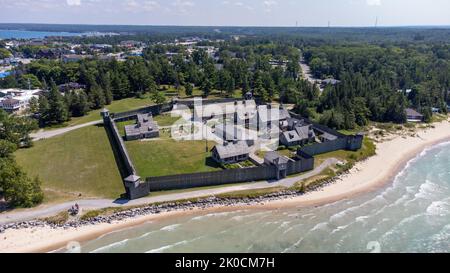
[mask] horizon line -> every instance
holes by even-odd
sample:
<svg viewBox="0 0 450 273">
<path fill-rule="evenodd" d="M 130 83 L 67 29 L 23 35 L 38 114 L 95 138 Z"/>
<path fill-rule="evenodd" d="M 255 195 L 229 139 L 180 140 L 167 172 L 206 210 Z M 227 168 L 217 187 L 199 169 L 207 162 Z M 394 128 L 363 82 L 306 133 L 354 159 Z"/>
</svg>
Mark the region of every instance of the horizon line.
<svg viewBox="0 0 450 273">
<path fill-rule="evenodd" d="M 421 25 L 376 25 L 378 26 L 370 25 L 351 25 L 353 26 L 339 25 L 330 26 L 324 25 L 299 26 L 283 25 L 243 25 L 200 25 L 188 24 L 184 25 L 172 24 L 174 25 L 168 24 L 113 24 L 103 23 L 99 24 L 85 23 L 47 23 L 25 22 L 0 22 L 0 25 L 45 25 L 78 26 L 107 26 L 111 27 L 118 26 L 143 27 L 188 27 L 211 28 L 239 28 L 237 27 L 246 28 L 290 28 L 294 29 L 309 28 L 425 28 L 431 28 L 435 27 L 440 28 L 450 28 L 450 25 L 436 25 L 432 24 L 428 25 L 425 24 Z"/>
</svg>

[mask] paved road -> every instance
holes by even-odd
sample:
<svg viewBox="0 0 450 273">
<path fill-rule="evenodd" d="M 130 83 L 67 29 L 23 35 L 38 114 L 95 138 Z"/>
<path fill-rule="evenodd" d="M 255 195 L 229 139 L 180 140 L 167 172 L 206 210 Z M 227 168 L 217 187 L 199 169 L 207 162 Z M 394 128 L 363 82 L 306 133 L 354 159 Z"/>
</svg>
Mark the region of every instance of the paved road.
<svg viewBox="0 0 450 273">
<path fill-rule="evenodd" d="M 74 126 L 62 128 L 61 129 L 47 130 L 48 131 L 43 130 L 39 131 L 40 132 L 30 134 L 30 135 L 33 139 L 33 141 L 36 141 L 53 137 L 64 134 L 71 131 L 90 126 L 100 124 L 104 121 L 101 120 L 96 120 L 98 121 L 94 121 Z"/>
<path fill-rule="evenodd" d="M 164 195 L 144 198 L 129 201 L 125 200 L 98 199 L 84 200 L 80 200 L 76 201 L 82 209 L 99 209 L 109 207 L 115 207 L 141 205 L 159 202 L 163 202 L 202 197 L 237 191 L 259 189 L 277 187 L 281 186 L 286 187 L 290 187 L 294 185 L 298 182 L 319 174 L 325 169 L 338 163 L 339 161 L 333 158 L 327 160 L 318 167 L 312 171 L 299 176 L 287 178 L 279 181 L 269 181 L 250 183 L 213 189 L 198 190 Z M 8 212 L 0 213 L 0 225 L 13 222 L 25 221 L 54 215 L 62 211 L 68 210 L 76 202 L 68 202 L 55 205 L 46 205 L 31 209 L 25 209 L 12 212 Z"/>
</svg>

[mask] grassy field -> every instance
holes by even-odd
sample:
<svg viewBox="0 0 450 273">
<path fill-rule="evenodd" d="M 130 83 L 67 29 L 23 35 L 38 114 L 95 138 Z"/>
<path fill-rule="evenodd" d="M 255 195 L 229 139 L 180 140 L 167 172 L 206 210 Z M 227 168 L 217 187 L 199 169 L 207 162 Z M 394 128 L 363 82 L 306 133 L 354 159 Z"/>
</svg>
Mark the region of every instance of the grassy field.
<svg viewBox="0 0 450 273">
<path fill-rule="evenodd" d="M 143 98 L 130 98 L 114 101 L 110 105 L 104 106 L 112 113 L 123 112 L 141 108 L 147 106 L 154 104 L 147 96 Z M 74 126 L 90 122 L 96 121 L 101 119 L 100 113 L 101 109 L 91 111 L 83 117 L 75 117 L 68 121 L 62 124 L 47 127 L 44 129 L 49 130 L 56 129 L 70 126 Z"/>
<path fill-rule="evenodd" d="M 162 139 L 160 140 L 136 141 L 126 142 L 127 149 L 138 172 L 141 177 L 173 175 L 178 174 L 198 172 L 204 172 L 220 170 L 220 166 L 210 158 L 210 153 L 205 152 L 205 141 L 177 141 L 170 139 Z M 209 149 L 212 149 L 213 143 L 209 142 Z"/>
<path fill-rule="evenodd" d="M 43 183 L 43 188 L 46 189 L 46 201 L 49 202 L 64 199 L 93 197 L 116 198 L 120 196 L 124 191 L 120 174 L 117 167 L 112 149 L 109 143 L 105 129 L 100 126 L 92 126 L 80 129 L 56 137 L 36 142 L 33 148 L 18 150 L 15 155 L 18 163 L 26 170 L 28 174 L 34 176 L 39 175 Z"/>
<path fill-rule="evenodd" d="M 149 98 L 149 94 L 145 94 L 143 98 L 128 98 L 120 100 L 113 101 L 110 105 L 104 106 L 112 113 L 128 111 L 140 108 L 154 104 L 152 100 Z M 101 109 L 91 111 L 83 117 L 74 117 L 69 121 L 62 124 L 51 126 L 46 128 L 46 130 L 49 130 L 61 128 L 69 126 L 74 126 L 94 121 L 101 119 L 100 114 Z M 175 93 L 181 98 L 188 98 L 185 93 L 183 87 L 178 91 L 172 86 L 165 86 L 166 90 L 165 90 L 167 99 L 169 100 L 173 97 Z M 173 124 L 178 119 L 172 118 L 163 115 L 159 117 L 154 119 L 160 122 L 159 126 L 168 126 Z M 223 93 L 214 89 L 207 98 L 211 99 L 224 97 Z M 199 88 L 195 87 L 193 91 L 193 95 L 189 97 L 197 97 L 202 96 L 202 92 Z M 241 98 L 241 90 L 236 89 L 232 97 L 237 98 Z"/>
<path fill-rule="evenodd" d="M 296 154 L 296 152 L 288 149 L 284 149 L 280 150 L 275 151 L 280 155 L 285 156 L 290 158 Z M 256 155 L 262 158 L 264 158 L 268 151 L 263 151 L 261 150 L 256 152 Z"/>
<path fill-rule="evenodd" d="M 105 106 L 111 113 L 123 112 L 151 105 L 154 103 L 148 98 L 128 98 L 120 100 L 113 101 L 111 105 Z M 85 116 L 77 118 L 72 118 L 67 124 L 68 126 L 72 126 L 81 124 L 101 119 L 100 110 L 95 110 L 90 112 Z"/>
<path fill-rule="evenodd" d="M 319 166 L 321 164 L 327 159 L 331 158 L 335 158 L 344 161 L 348 163 L 353 164 L 358 161 L 363 160 L 371 156 L 375 155 L 375 151 L 376 147 L 372 140 L 366 137 L 365 137 L 363 141 L 363 145 L 361 149 L 355 152 L 351 151 L 341 150 L 336 151 L 315 156 L 315 166 Z"/>
<path fill-rule="evenodd" d="M 170 113 L 167 113 L 155 116 L 154 117 L 154 121 L 155 121 L 159 124 L 157 125 L 163 127 L 166 126 L 170 126 L 180 119 L 182 119 L 182 117 L 172 117 Z"/>
</svg>

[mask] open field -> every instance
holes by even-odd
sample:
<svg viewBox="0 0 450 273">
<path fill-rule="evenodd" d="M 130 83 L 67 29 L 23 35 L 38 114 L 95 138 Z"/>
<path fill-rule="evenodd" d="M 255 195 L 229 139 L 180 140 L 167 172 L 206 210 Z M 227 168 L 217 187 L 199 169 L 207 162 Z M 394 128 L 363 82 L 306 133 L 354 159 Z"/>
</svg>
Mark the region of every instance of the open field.
<svg viewBox="0 0 450 273">
<path fill-rule="evenodd" d="M 177 141 L 170 139 L 159 139 L 161 140 L 136 141 L 126 142 L 126 147 L 137 170 L 140 177 L 173 175 L 178 174 L 200 172 L 204 172 L 221 170 L 220 166 L 210 158 L 210 153 L 205 152 L 205 141 Z M 209 142 L 209 150 L 214 144 Z"/>
<path fill-rule="evenodd" d="M 158 115 L 153 117 L 154 121 L 156 121 L 160 127 L 169 126 L 173 125 L 174 123 L 180 119 L 183 119 L 180 117 L 172 117 L 170 113 L 163 113 L 165 114 Z"/>
<path fill-rule="evenodd" d="M 376 147 L 372 140 L 366 137 L 365 137 L 363 141 L 363 145 L 361 149 L 357 151 L 352 151 L 340 150 L 336 151 L 315 156 L 315 166 L 319 166 L 321 164 L 327 159 L 331 158 L 335 158 L 343 161 L 347 163 L 354 164 L 355 162 L 363 160 L 371 156 L 375 155 L 375 151 Z"/>
<path fill-rule="evenodd" d="M 112 113 L 123 112 L 132 110 L 151 105 L 154 103 L 148 98 L 130 98 L 114 101 L 110 105 L 104 106 Z M 89 122 L 101 119 L 100 110 L 95 110 L 90 112 L 86 115 L 82 117 L 76 118 L 72 118 L 72 120 L 68 122 L 68 126 L 72 126 Z"/>
<path fill-rule="evenodd" d="M 297 153 L 294 151 L 292 151 L 286 148 L 286 149 L 277 150 L 276 152 L 279 153 L 279 154 L 290 158 L 294 156 Z M 256 155 L 262 158 L 264 158 L 268 151 L 263 151 L 261 150 L 256 152 Z"/>
<path fill-rule="evenodd" d="M 154 104 L 151 99 L 147 96 L 143 98 L 128 98 L 120 100 L 113 101 L 110 105 L 104 106 L 112 113 L 123 112 L 141 108 L 147 106 Z M 70 126 L 74 126 L 95 121 L 101 119 L 100 113 L 101 109 L 93 110 L 88 113 L 82 117 L 75 117 L 71 118 L 68 122 L 62 123 L 64 124 L 55 125 L 45 128 L 47 130 L 62 128 Z"/>
<path fill-rule="evenodd" d="M 118 198 L 124 191 L 122 180 L 115 161 L 114 155 L 105 130 L 102 126 L 90 126 L 85 128 L 80 129 L 52 138 L 35 142 L 34 147 L 17 151 L 15 155 L 18 163 L 22 166 L 29 175 L 34 176 L 39 175 L 43 183 L 43 187 L 46 191 L 47 202 L 63 199 L 82 197 L 82 198 L 91 197 Z"/>
</svg>

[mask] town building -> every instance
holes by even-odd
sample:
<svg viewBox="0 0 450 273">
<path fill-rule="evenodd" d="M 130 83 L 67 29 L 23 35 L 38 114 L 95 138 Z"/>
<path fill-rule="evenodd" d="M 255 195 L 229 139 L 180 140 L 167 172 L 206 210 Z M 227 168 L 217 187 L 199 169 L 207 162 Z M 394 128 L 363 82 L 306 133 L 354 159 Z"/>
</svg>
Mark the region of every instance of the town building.
<svg viewBox="0 0 450 273">
<path fill-rule="evenodd" d="M 31 90 L 13 89 L 0 89 L 0 108 L 4 110 L 9 113 L 21 114 L 27 109 L 32 98 L 39 99 L 39 94 L 43 91 L 40 89 Z"/>
<path fill-rule="evenodd" d="M 212 158 L 217 162 L 221 164 L 231 164 L 240 162 L 248 160 L 250 155 L 250 149 L 246 141 L 235 141 L 233 142 L 226 142 L 222 145 L 216 145 L 212 150 Z"/>
<path fill-rule="evenodd" d="M 58 88 L 61 93 L 65 93 L 71 91 L 78 90 L 82 90 L 86 89 L 86 85 L 81 84 L 74 82 L 70 82 L 68 83 L 59 85 Z"/>
<path fill-rule="evenodd" d="M 335 79 L 329 78 L 330 79 L 325 79 L 321 81 L 321 88 L 324 88 L 329 85 L 336 85 L 340 83 L 340 81 Z"/>
<path fill-rule="evenodd" d="M 67 55 L 63 55 L 62 58 L 63 62 L 77 62 L 87 58 L 92 58 L 92 55 L 88 55 L 72 54 L 65 54 Z"/>
<path fill-rule="evenodd" d="M 159 128 L 156 122 L 154 122 L 153 117 L 149 114 L 137 114 L 137 120 L 136 124 L 130 125 L 125 126 L 125 137 L 127 141 L 136 140 L 147 138 L 154 138 L 159 137 Z"/>
</svg>

